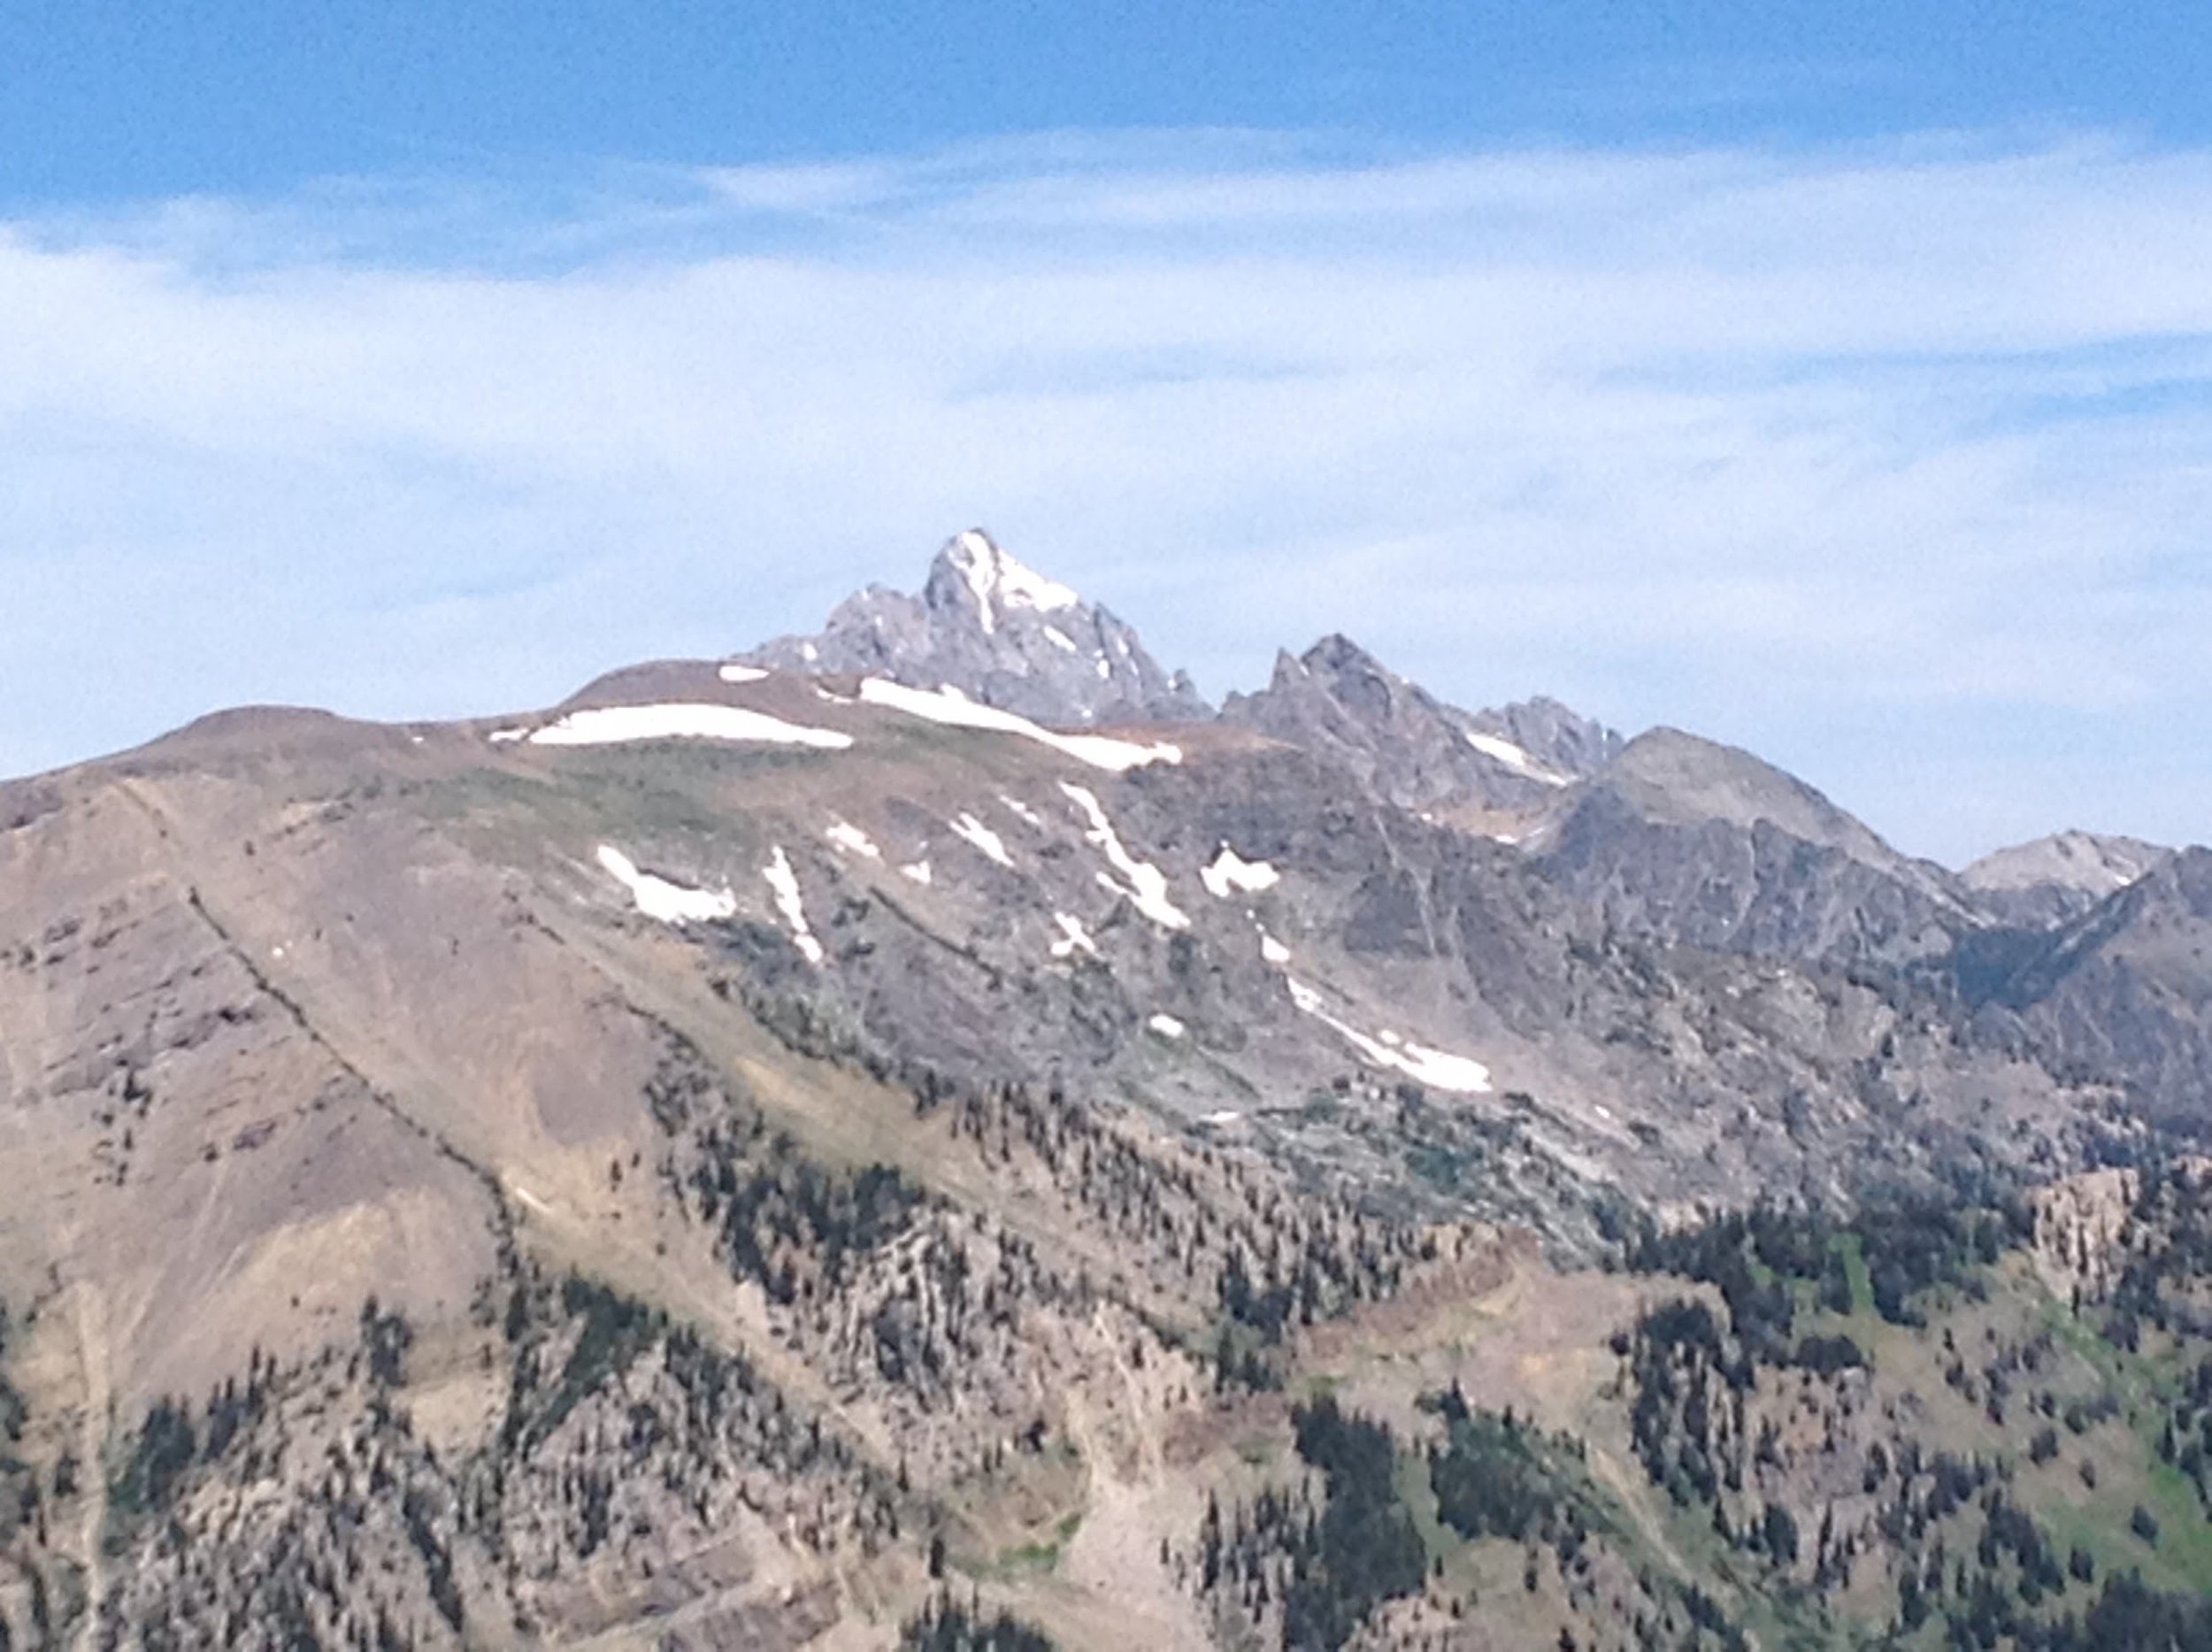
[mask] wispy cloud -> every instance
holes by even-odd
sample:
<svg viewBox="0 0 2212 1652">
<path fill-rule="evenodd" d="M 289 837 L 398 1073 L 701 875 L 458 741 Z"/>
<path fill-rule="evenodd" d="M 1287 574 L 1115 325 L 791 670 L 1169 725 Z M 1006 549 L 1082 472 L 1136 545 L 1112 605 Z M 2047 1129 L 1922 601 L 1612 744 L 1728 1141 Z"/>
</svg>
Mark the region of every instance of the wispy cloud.
<svg viewBox="0 0 2212 1652">
<path fill-rule="evenodd" d="M 2153 758 L 2212 734 L 2212 572 L 2201 526 L 2212 513 L 2212 155 L 2140 149 L 2092 134 L 2028 149 L 1959 134 L 1836 152 L 1352 154 L 1322 138 L 1223 133 L 1056 136 L 916 158 L 693 172 L 634 167 L 487 183 L 352 181 L 281 202 L 161 202 L 134 213 L 0 227 L 0 772 L 66 761 L 236 699 L 310 699 L 365 715 L 455 713 L 555 696 L 593 669 L 641 655 L 723 649 L 804 624 L 854 583 L 911 579 L 939 535 L 975 520 L 1123 611 L 1215 691 L 1258 680 L 1275 646 L 1345 628 L 1444 693 L 1472 702 L 1549 689 L 1628 726 L 1671 720 L 1786 759 L 1916 848 L 1950 854 L 2071 821 L 2202 837 L 2212 777 Z M 2036 763 L 2034 731 L 2061 729 L 2104 764 Z"/>
</svg>

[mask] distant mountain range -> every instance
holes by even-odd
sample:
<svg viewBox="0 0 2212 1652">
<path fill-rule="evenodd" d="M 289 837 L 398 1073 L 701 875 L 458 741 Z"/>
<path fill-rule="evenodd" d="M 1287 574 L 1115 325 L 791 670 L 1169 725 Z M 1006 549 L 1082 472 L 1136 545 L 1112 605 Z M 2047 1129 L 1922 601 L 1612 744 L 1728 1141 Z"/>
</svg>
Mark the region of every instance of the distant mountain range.
<svg viewBox="0 0 2212 1652">
<path fill-rule="evenodd" d="M 1815 789 L 1744 752 L 1669 728 L 1627 738 L 1548 698 L 1463 711 L 1331 635 L 1215 711 L 1123 622 L 969 530 L 939 551 L 918 596 L 872 588 L 839 605 L 819 634 L 613 671 L 557 707 L 464 723 L 380 726 L 281 708 L 222 712 L 137 749 L 0 789 L 0 1644 L 404 1644 L 571 1640 L 677 1647 L 884 1643 L 953 1577 L 970 1610 L 1011 1602 L 1071 1644 L 1228 1644 L 1282 1612 L 1246 1588 L 1240 1618 L 1177 1575 L 1209 1496 L 1253 1496 L 1289 1413 L 1234 1394 L 1332 1371 L 1368 1386 L 1478 1374 L 1452 1305 L 1515 1280 L 1628 1313 L 1594 1272 L 1633 1235 L 1766 1203 L 1845 1213 L 1878 1200 L 2013 1200 L 2201 1131 L 2212 1087 L 2212 853 L 2067 830 L 1953 871 L 1901 854 Z"/>
</svg>

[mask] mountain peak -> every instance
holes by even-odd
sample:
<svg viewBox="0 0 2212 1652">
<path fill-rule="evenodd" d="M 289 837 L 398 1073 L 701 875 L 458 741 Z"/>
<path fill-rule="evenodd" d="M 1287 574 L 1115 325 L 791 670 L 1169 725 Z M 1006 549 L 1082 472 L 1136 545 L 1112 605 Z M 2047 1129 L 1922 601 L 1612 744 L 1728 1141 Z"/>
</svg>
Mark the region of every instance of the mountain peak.
<svg viewBox="0 0 2212 1652">
<path fill-rule="evenodd" d="M 1000 613 L 1019 609 L 1036 613 L 1051 613 L 1083 605 L 1075 590 L 1040 574 L 1002 549 L 983 529 L 972 527 L 956 535 L 937 553 L 925 592 L 925 601 L 934 595 L 949 596 L 963 588 L 972 600 L 978 621 L 986 634 L 995 634 Z"/>
<path fill-rule="evenodd" d="M 882 676 L 918 688 L 956 688 L 978 702 L 1052 725 L 1203 718 L 1210 711 L 1186 674 L 1159 667 L 1129 626 L 1069 587 L 1043 575 L 1003 549 L 984 529 L 973 526 L 953 536 L 936 552 L 919 596 L 872 586 L 841 603 L 818 636 L 779 638 L 739 657 L 745 663 L 776 669 Z"/>
<path fill-rule="evenodd" d="M 1269 688 L 1251 695 L 1231 695 L 1222 716 L 1287 741 L 1330 752 L 1384 798 L 1402 807 L 1473 812 L 1471 818 L 1518 817 L 1540 807 L 1560 788 L 1592 772 L 1618 749 L 1619 737 L 1548 701 L 1471 713 L 1442 702 L 1381 664 L 1372 654 L 1342 634 L 1330 634 L 1297 657 L 1279 653 Z M 1520 735 L 1525 727 L 1541 736 L 1543 751 L 1532 751 Z"/>
<path fill-rule="evenodd" d="M 1387 672 L 1374 655 L 1341 633 L 1332 633 L 1317 641 L 1301 658 L 1309 668 L 1321 667 L 1339 671 L 1355 669 Z"/>
<path fill-rule="evenodd" d="M 2173 850 L 2134 838 L 2077 830 L 2067 830 L 1992 852 L 1966 866 L 1959 875 L 1984 906 L 2010 924 L 2032 926 L 2051 925 L 2081 915 L 2118 890 L 2139 881 L 2170 859 Z"/>
<path fill-rule="evenodd" d="M 1742 749 L 1664 726 L 1642 734 L 1626 744 L 1605 779 L 1651 818 L 1676 825 L 1711 819 L 1749 829 L 1763 820 L 1801 840 L 1834 848 L 1868 864 L 1886 866 L 1901 858 L 1864 826 L 1809 784 Z"/>
<path fill-rule="evenodd" d="M 2068 829 L 2032 841 L 1995 850 L 1968 865 L 1961 874 L 1969 886 L 1983 890 L 2021 891 L 2052 883 L 2101 898 L 2139 878 L 2163 861 L 2171 851 L 2136 838 Z"/>
</svg>

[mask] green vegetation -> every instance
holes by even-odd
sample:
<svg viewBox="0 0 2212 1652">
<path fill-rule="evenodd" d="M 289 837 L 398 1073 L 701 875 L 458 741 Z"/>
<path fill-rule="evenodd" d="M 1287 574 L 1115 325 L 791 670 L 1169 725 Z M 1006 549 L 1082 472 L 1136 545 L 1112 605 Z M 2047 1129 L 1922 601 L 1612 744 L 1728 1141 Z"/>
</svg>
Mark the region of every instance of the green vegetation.
<svg viewBox="0 0 2212 1652">
<path fill-rule="evenodd" d="M 35 1472 L 17 1456 L 15 1448 L 20 1444 L 29 1420 L 29 1404 L 9 1381 L 4 1366 L 9 1352 L 10 1324 L 6 1305 L 0 1302 L 0 1551 L 4 1551 L 21 1525 L 35 1517 L 40 1498 Z"/>
<path fill-rule="evenodd" d="M 187 1408 L 165 1397 L 150 1407 L 110 1489 L 110 1507 L 125 1517 L 164 1510 L 197 1454 L 198 1441 Z"/>
<path fill-rule="evenodd" d="M 376 1386 L 388 1388 L 403 1385 L 405 1379 L 405 1358 L 414 1335 L 405 1318 L 397 1312 L 380 1312 L 375 1296 L 365 1300 L 360 1318 L 360 1337 L 370 1380 Z"/>
<path fill-rule="evenodd" d="M 1576 1482 L 1554 1467 L 1553 1454 L 1578 1455 L 1577 1443 L 1564 1437 L 1547 1439 L 1508 1412 L 1472 1410 L 1456 1385 L 1436 1402 L 1448 1429 L 1444 1448 L 1432 1452 L 1428 1471 L 1440 1518 L 1465 1540 L 1492 1537 L 1578 1546 L 1587 1531 L 1592 1513 Z"/>
<path fill-rule="evenodd" d="M 516 1352 L 511 1370 L 510 1399 L 502 1439 L 507 1450 L 526 1452 L 550 1435 L 580 1402 L 624 1370 L 649 1343 L 666 1334 L 666 1316 L 572 1273 L 559 1288 L 563 1313 L 582 1320 L 561 1367 L 549 1387 L 543 1384 L 540 1366 L 541 1346 L 532 1340 Z"/>
<path fill-rule="evenodd" d="M 6 1305 L 0 1302 L 0 1441 L 11 1445 L 19 1442 L 28 1418 L 28 1405 L 9 1380 L 4 1369 L 10 1350 L 11 1324 Z"/>
<path fill-rule="evenodd" d="M 1759 1210 L 1635 1244 L 1634 1260 L 1711 1284 L 1720 1298 L 1659 1303 L 1614 1346 L 1624 1360 L 1635 1450 L 1651 1483 L 1774 1577 L 1778 1599 L 1807 1588 L 1825 1611 L 1881 1622 L 1907 1646 L 2212 1646 L 2200 1600 L 2212 1589 L 2212 1316 L 2204 1311 L 2212 1275 L 2212 1200 L 2193 1173 L 2147 1169 L 2104 1261 L 2082 1233 L 2042 1231 L 2026 1206 L 1888 1205 L 1842 1218 Z M 2052 1301 L 2024 1252 L 2032 1236 L 2084 1279 L 2067 1303 Z M 1859 1465 L 1858 1499 L 1838 1499 L 1839 1465 Z"/>
<path fill-rule="evenodd" d="M 678 1041 L 644 1087 L 648 1109 L 664 1133 L 687 1143 L 682 1163 L 673 1154 L 663 1161 L 661 1179 L 687 1214 L 716 1231 L 717 1247 L 733 1278 L 758 1281 L 775 1302 L 789 1306 L 805 1291 L 835 1292 L 847 1285 L 856 1263 L 904 1233 L 925 1202 L 921 1190 L 894 1166 L 876 1163 L 855 1171 L 831 1170 L 807 1156 L 789 1133 L 773 1129 L 750 1095 L 732 1094 L 690 1044 Z"/>
<path fill-rule="evenodd" d="M 1425 1553 L 1409 1511 L 1398 1494 L 1395 1475 L 1396 1445 L 1390 1430 L 1379 1423 L 1342 1412 L 1332 1395 L 1294 1410 L 1293 1421 L 1299 1456 L 1325 1475 L 1327 1500 L 1304 1563 L 1296 1568 L 1284 1602 L 1284 1646 L 1334 1648 L 1342 1645 L 1378 1602 L 1418 1591 L 1425 1573 Z"/>
<path fill-rule="evenodd" d="M 1734 1333 L 1763 1357 L 1781 1364 L 1799 1313 L 1815 1309 L 1839 1316 L 1851 1316 L 1870 1306 L 1890 1325 L 1919 1327 L 1928 1323 L 1919 1299 L 1939 1286 L 1956 1285 L 2027 1236 L 2030 1218 L 2023 1206 L 1987 1207 L 1920 1198 L 1867 1204 L 1847 1218 L 1766 1206 L 1726 1215 L 1698 1226 L 1665 1233 L 1647 1226 L 1628 1248 L 1630 1265 L 1640 1272 L 1672 1273 L 1716 1286 L 1727 1304 Z M 1812 1350 L 1812 1358 L 1832 1358 L 1842 1351 L 1832 1346 Z"/>
<path fill-rule="evenodd" d="M 987 1617 L 977 1604 L 964 1608 L 946 1594 L 940 1594 L 902 1626 L 898 1652 L 1054 1652 L 1055 1643 L 1043 1633 L 1002 1610 Z"/>
<path fill-rule="evenodd" d="M 1199 1532 L 1196 1587 L 1260 1620 L 1279 1624 L 1282 1647 L 1333 1652 L 1349 1640 L 1381 1601 L 1417 1593 L 1426 1575 L 1428 1552 L 1401 1490 L 1397 1441 L 1383 1424 L 1341 1410 L 1332 1395 L 1292 1408 L 1294 1432 L 1300 1460 L 1320 1473 L 1325 1490 L 1317 1508 L 1305 1485 L 1286 1492 L 1271 1487 L 1225 1515 L 1217 1500 L 1210 1502 Z"/>
<path fill-rule="evenodd" d="M 963 1568 L 981 1578 L 1004 1580 L 1025 1576 L 1039 1576 L 1056 1571 L 1068 1546 L 1080 1528 L 1084 1516 L 1080 1510 L 1066 1514 L 1056 1523 L 1050 1537 L 1033 1541 L 1002 1549 L 984 1564 L 963 1563 Z"/>
</svg>

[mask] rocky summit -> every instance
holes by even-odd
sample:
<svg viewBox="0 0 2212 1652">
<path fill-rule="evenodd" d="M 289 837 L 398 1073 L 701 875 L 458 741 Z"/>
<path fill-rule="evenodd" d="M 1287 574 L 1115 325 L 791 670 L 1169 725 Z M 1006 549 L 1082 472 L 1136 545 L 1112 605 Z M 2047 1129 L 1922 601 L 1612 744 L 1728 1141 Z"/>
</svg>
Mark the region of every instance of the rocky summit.
<svg viewBox="0 0 2212 1652">
<path fill-rule="evenodd" d="M 919 595 L 864 590 L 813 636 L 615 670 L 558 706 L 457 723 L 385 726 L 272 707 L 219 713 L 136 750 L 0 788 L 0 1647 L 1260 1648 L 2192 1647 L 2212 1644 L 2212 1191 L 2202 1147 L 2212 1068 L 2212 853 L 2070 833 L 1954 871 L 1904 856 L 1821 793 L 1747 753 L 1671 729 L 1624 737 L 1549 699 L 1463 711 L 1333 635 L 1214 711 L 1119 620 L 970 530 L 940 550 Z"/>
<path fill-rule="evenodd" d="M 1210 711 L 1185 673 L 1163 672 L 1129 626 L 1068 588 L 1030 570 L 976 528 L 957 534 L 938 552 L 918 597 L 872 586 L 839 605 L 818 636 L 781 638 L 738 657 L 738 663 L 788 671 L 875 674 L 922 688 L 951 686 L 981 703 L 1052 723 L 1204 718 Z"/>
<path fill-rule="evenodd" d="M 1472 715 L 1443 703 L 1387 669 L 1356 644 L 1339 634 L 1324 639 L 1300 657 L 1279 654 L 1270 685 L 1252 695 L 1231 695 L 1221 713 L 1223 720 L 1251 726 L 1284 742 L 1318 753 L 1356 777 L 1366 789 L 1396 808 L 1447 813 L 1470 822 L 1521 819 L 1539 815 L 1557 791 L 1603 767 L 1621 747 L 1620 736 L 1548 699 Z"/>
</svg>

